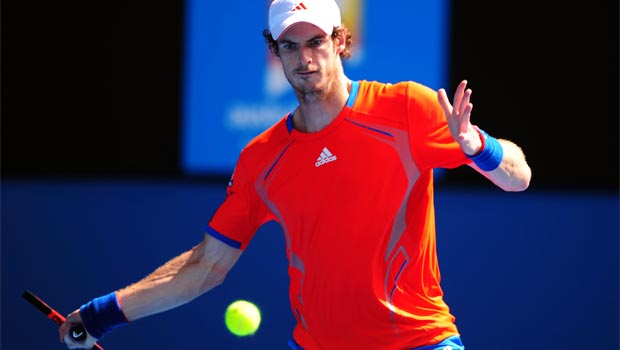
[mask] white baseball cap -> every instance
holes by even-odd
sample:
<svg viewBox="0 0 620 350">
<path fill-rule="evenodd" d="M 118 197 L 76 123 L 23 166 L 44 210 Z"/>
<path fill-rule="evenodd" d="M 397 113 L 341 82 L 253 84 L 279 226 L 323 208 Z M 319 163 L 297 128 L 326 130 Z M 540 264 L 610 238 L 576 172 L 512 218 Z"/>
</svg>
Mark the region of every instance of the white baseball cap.
<svg viewBox="0 0 620 350">
<path fill-rule="evenodd" d="M 292 25 L 301 22 L 306 22 L 315 25 L 327 34 L 331 35 L 334 27 L 339 27 L 341 24 L 341 17 L 339 8 L 335 0 L 275 0 L 270 4 L 268 23 L 270 32 L 275 40 L 278 40 L 283 33 Z"/>
</svg>

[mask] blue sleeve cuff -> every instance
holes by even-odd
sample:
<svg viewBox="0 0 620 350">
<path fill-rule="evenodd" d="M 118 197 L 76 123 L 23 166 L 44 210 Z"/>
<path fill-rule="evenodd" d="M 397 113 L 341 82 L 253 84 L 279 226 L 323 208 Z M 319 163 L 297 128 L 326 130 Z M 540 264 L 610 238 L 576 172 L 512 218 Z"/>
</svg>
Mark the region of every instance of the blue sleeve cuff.
<svg viewBox="0 0 620 350">
<path fill-rule="evenodd" d="M 232 247 L 237 249 L 241 249 L 241 242 L 239 242 L 223 235 L 209 226 L 206 227 L 206 232 L 218 240 Z"/>
<path fill-rule="evenodd" d="M 467 155 L 481 170 L 486 171 L 491 171 L 497 168 L 501 163 L 503 159 L 503 149 L 501 145 L 498 140 L 490 136 L 485 132 L 481 129 L 477 128 L 481 137 L 482 143 L 482 148 L 477 154 L 473 155 Z"/>
</svg>

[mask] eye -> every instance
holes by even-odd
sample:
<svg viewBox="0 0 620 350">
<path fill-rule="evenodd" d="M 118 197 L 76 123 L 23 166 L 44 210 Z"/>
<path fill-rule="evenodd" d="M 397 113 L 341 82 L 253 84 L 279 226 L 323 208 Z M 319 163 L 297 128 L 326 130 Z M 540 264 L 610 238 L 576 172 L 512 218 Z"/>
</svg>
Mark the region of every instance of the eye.
<svg viewBox="0 0 620 350">
<path fill-rule="evenodd" d="M 297 44 L 292 43 L 288 42 L 285 42 L 280 44 L 281 49 L 288 50 L 292 50 L 296 49 L 297 45 Z"/>
<path fill-rule="evenodd" d="M 319 46 L 323 43 L 323 39 L 314 39 L 309 42 L 310 47 L 311 46 Z"/>
</svg>

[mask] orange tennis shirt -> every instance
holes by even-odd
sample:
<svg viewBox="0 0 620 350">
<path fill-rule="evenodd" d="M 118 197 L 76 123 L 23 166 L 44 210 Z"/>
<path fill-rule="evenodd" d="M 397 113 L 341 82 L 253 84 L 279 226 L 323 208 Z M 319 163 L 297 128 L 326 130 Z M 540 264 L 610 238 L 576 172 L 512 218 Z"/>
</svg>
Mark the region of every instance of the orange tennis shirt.
<svg viewBox="0 0 620 350">
<path fill-rule="evenodd" d="M 298 322 L 292 336 L 305 349 L 404 349 L 433 344 L 458 333 L 453 317 L 443 299 L 436 250 L 432 168 L 452 168 L 470 162 L 451 136 L 435 91 L 414 82 L 391 84 L 356 80 L 353 84 L 346 106 L 331 124 L 317 133 L 302 133 L 292 127 L 291 113 L 253 140 L 242 150 L 227 190 L 227 197 L 215 213 L 207 228 L 210 234 L 234 247 L 245 249 L 258 228 L 267 221 L 276 220 L 282 227 L 285 237 L 290 279 L 289 293 L 292 310 Z"/>
</svg>

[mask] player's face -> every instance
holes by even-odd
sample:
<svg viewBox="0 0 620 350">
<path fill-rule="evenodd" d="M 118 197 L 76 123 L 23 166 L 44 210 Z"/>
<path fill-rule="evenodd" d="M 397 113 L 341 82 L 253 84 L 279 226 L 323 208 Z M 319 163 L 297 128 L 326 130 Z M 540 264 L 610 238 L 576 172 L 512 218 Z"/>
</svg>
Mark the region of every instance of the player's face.
<svg viewBox="0 0 620 350">
<path fill-rule="evenodd" d="M 279 53 L 285 76 L 297 94 L 304 96 L 313 95 L 324 96 L 329 95 L 331 87 L 339 76 L 338 64 L 340 59 L 338 50 L 331 37 L 314 25 L 307 23 L 297 23 L 287 30 L 278 41 Z"/>
</svg>

